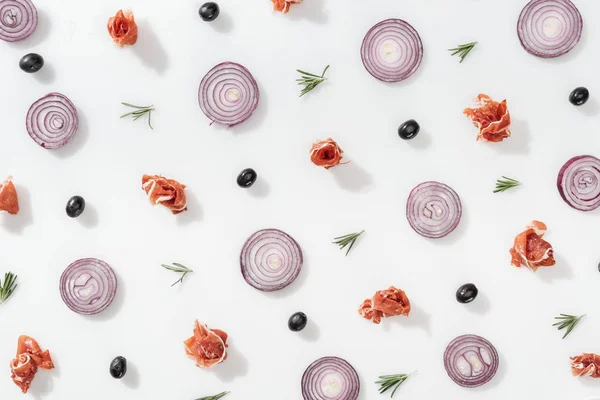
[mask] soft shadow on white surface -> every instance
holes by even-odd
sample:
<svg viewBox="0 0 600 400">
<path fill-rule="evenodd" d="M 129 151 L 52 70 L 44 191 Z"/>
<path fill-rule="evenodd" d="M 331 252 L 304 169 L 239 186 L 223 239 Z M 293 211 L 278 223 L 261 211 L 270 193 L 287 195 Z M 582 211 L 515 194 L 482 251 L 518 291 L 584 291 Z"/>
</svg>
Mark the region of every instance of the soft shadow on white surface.
<svg viewBox="0 0 600 400">
<path fill-rule="evenodd" d="M 115 296 L 112 302 L 106 309 L 95 315 L 83 316 L 92 320 L 101 321 L 107 321 L 111 319 L 122 309 L 126 295 L 126 289 L 124 283 L 124 281 L 119 274 L 116 267 L 112 266 L 116 276 L 117 280 L 117 287 L 116 291 Z"/>
<path fill-rule="evenodd" d="M 86 202 L 85 208 L 82 214 L 77 218 L 76 218 L 79 223 L 83 226 L 87 228 L 93 228 L 97 226 L 99 217 L 97 212 L 93 204 Z"/>
<path fill-rule="evenodd" d="M 293 4 L 291 5 L 289 14 L 287 14 L 283 17 L 293 20 L 307 20 L 315 23 L 322 24 L 326 23 L 328 20 L 327 14 L 325 13 L 324 8 L 325 0 L 313 0 L 305 2 L 298 4 Z"/>
<path fill-rule="evenodd" d="M 573 279 L 574 275 L 572 269 L 568 263 L 561 254 L 557 254 L 555 251 L 554 255 L 556 262 L 555 266 L 547 267 L 540 267 L 535 273 L 536 275 L 542 282 L 550 284 L 554 281 L 557 280 Z M 523 268 L 527 269 L 526 267 Z"/>
<path fill-rule="evenodd" d="M 309 319 L 307 325 L 303 330 L 299 332 L 299 337 L 300 335 L 303 339 L 307 341 L 314 342 L 318 340 L 320 336 L 320 330 L 318 326 L 313 321 Z"/>
<path fill-rule="evenodd" d="M 198 222 L 202 221 L 204 215 L 202 207 L 193 191 L 186 191 L 187 206 L 188 210 L 176 215 L 177 223 L 180 225 L 185 225 L 194 222 Z"/>
<path fill-rule="evenodd" d="M 507 371 L 506 358 L 502 356 L 502 352 L 497 349 L 499 359 L 498 368 L 496 373 L 494 377 L 487 383 L 481 386 L 474 388 L 468 389 L 475 392 L 485 392 L 493 389 L 497 387 L 504 381 Z"/>
<path fill-rule="evenodd" d="M 69 142 L 62 147 L 57 149 L 51 149 L 47 150 L 53 155 L 59 158 L 64 159 L 70 157 L 83 148 L 86 142 L 88 141 L 90 132 L 89 131 L 89 127 L 86 116 L 81 110 L 82 109 L 77 108 L 78 122 L 79 120 L 78 128 L 76 132 L 73 136 Z M 75 104 L 76 108 L 78 106 Z"/>
<path fill-rule="evenodd" d="M 259 198 L 264 198 L 268 195 L 270 191 L 270 187 L 268 183 L 264 179 L 259 176 L 257 180 L 254 185 L 249 188 L 246 189 L 251 196 Z"/>
<path fill-rule="evenodd" d="M 144 65 L 154 70 L 161 75 L 169 68 L 169 60 L 168 55 L 158 36 L 147 21 L 139 21 L 137 22 L 139 29 L 139 36 L 136 44 L 132 47 L 132 51 L 140 58 Z"/>
<path fill-rule="evenodd" d="M 500 154 L 522 154 L 524 155 L 529 153 L 529 147 L 532 135 L 527 121 L 513 118 L 512 117 L 510 131 L 511 129 L 511 137 L 505 139 L 501 142 L 495 143 L 481 143 L 491 146 Z"/>
<path fill-rule="evenodd" d="M 238 377 L 242 377 L 246 375 L 248 371 L 248 360 L 237 349 L 235 345 L 228 347 L 228 355 L 225 361 L 214 368 L 214 371 L 218 378 L 223 382 L 229 382 Z"/>
<path fill-rule="evenodd" d="M 211 22 L 206 22 L 210 27 L 219 32 L 223 33 L 227 33 L 232 30 L 234 25 L 233 20 L 229 14 L 221 12 L 217 18 L 217 19 Z"/>
<path fill-rule="evenodd" d="M 16 42 L 10 42 L 9 44 L 15 48 L 24 50 L 26 51 L 41 44 L 50 34 L 51 28 L 51 20 L 44 9 L 37 8 L 38 18 L 38 24 L 34 32 L 27 38 L 23 40 Z"/>
<path fill-rule="evenodd" d="M 432 138 L 430 134 L 421 130 L 419 134 L 415 138 L 408 140 L 403 140 L 399 138 L 402 142 L 407 142 L 408 146 L 416 150 L 425 150 L 431 147 L 432 142 Z"/>
<path fill-rule="evenodd" d="M 19 212 L 15 215 L 11 215 L 3 211 L 0 220 L 0 225 L 6 230 L 14 234 L 20 235 L 26 227 L 33 223 L 32 208 L 30 193 L 28 189 L 22 186 L 14 182 L 17 193 L 19 208 Z"/>
<path fill-rule="evenodd" d="M 54 364 L 54 368 L 50 370 L 40 369 L 36 373 L 31 385 L 28 393 L 36 400 L 41 400 L 45 398 L 51 394 L 53 390 L 54 384 L 54 379 L 60 377 L 59 367 L 55 353 L 51 353 L 52 360 Z"/>
<path fill-rule="evenodd" d="M 373 176 L 354 161 L 351 161 L 346 164 L 341 164 L 328 170 L 334 177 L 339 186 L 344 189 L 353 192 L 365 192 L 370 190 L 373 185 Z"/>
<path fill-rule="evenodd" d="M 598 116 L 600 113 L 600 103 L 593 97 L 591 97 L 584 105 L 577 107 L 578 111 L 590 117 Z"/>
<path fill-rule="evenodd" d="M 468 311 L 473 313 L 482 315 L 488 312 L 491 307 L 491 303 L 489 299 L 486 294 L 479 290 L 478 296 L 471 302 L 463 305 Z"/>
<path fill-rule="evenodd" d="M 131 362 L 130 359 L 127 359 L 127 371 L 125 376 L 121 380 L 125 386 L 131 389 L 137 389 L 140 384 L 140 375 L 135 363 Z"/>
<path fill-rule="evenodd" d="M 429 336 L 431 336 L 431 315 L 427 313 L 419 306 L 412 304 L 409 316 L 394 316 L 382 319 L 381 324 L 385 332 L 390 331 L 390 325 L 395 324 L 409 328 L 417 328 L 422 330 Z"/>
<path fill-rule="evenodd" d="M 51 84 L 54 82 L 56 73 L 55 72 L 54 67 L 50 64 L 45 62 L 45 63 L 41 70 L 37 72 L 32 74 L 35 79 L 40 83 L 45 84 Z"/>
</svg>

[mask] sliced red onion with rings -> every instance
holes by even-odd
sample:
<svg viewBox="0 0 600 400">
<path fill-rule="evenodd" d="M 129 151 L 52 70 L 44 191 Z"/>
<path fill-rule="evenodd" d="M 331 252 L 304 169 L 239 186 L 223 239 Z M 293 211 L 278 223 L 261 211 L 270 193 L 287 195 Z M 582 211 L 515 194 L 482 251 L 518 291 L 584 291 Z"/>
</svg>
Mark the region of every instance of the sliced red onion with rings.
<svg viewBox="0 0 600 400">
<path fill-rule="evenodd" d="M 387 82 L 398 82 L 408 78 L 417 70 L 421 63 L 423 55 L 423 47 L 421 39 L 416 30 L 406 21 L 399 19 L 388 19 L 378 23 L 369 30 L 363 40 L 361 48 L 361 58 L 366 69 L 374 78 Z"/>
<path fill-rule="evenodd" d="M 224 62 L 215 66 L 205 75 L 200 84 L 198 95 L 200 107 L 204 113 L 211 121 L 231 127 L 247 120 L 257 108 L 259 99 L 259 91 L 257 83 L 251 73 L 242 65 L 232 62 Z"/>
<path fill-rule="evenodd" d="M 277 229 L 264 229 L 256 232 L 247 240 L 242 249 L 240 256 L 241 272 L 247 283 L 256 289 L 267 292 L 283 289 L 292 283 L 297 277 L 302 269 L 303 261 L 302 251 L 296 241 L 286 233 Z"/>
<path fill-rule="evenodd" d="M 440 238 L 446 236 L 456 228 L 460 221 L 462 213 L 462 207 L 460 199 L 457 193 L 451 188 L 445 184 L 433 181 L 427 181 L 416 186 L 410 193 L 407 201 L 406 210 L 406 216 L 411 227 L 419 234 L 428 238 Z"/>
<path fill-rule="evenodd" d="M 87 315 L 96 314 L 107 308 L 111 303 L 115 297 L 117 286 L 117 278 L 112 268 L 106 262 L 93 258 L 88 258 L 75 261 L 67 267 L 61 276 L 59 285 L 61 296 L 66 305 L 73 311 L 79 314 Z"/>
<path fill-rule="evenodd" d="M 532 0 L 522 9 L 517 25 L 517 32 L 522 45 L 526 51 L 536 56 L 544 58 L 551 58 L 558 57 L 567 53 L 579 42 L 583 28 L 583 20 L 576 6 L 569 0 Z"/>
<path fill-rule="evenodd" d="M 339 357 L 328 356 L 319 359 L 310 364 L 303 374 L 301 383 L 302 393 L 304 400 L 357 400 L 360 389 L 360 383 L 358 375 L 355 369 L 345 360 Z"/>
<path fill-rule="evenodd" d="M 450 377 L 454 382 L 463 387 L 472 388 L 480 386 L 488 382 L 493 378 L 497 371 L 499 363 L 499 356 L 494 346 L 485 338 L 475 335 L 462 335 L 451 341 L 444 352 L 444 365 L 447 372 Z"/>
<path fill-rule="evenodd" d="M 40 146 L 47 149 L 57 149 L 69 142 L 76 132 L 79 124 L 77 110 L 71 101 L 65 95 L 58 93 L 49 93 L 32 104 L 26 116 L 26 124 L 27 130 L 31 138 Z"/>
<path fill-rule="evenodd" d="M 574 157 L 567 161 L 560 170 L 558 174 L 557 183 L 558 191 L 565 202 L 571 207 L 581 211 L 590 211 L 594 210 L 600 206 L 600 159 L 589 155 L 583 155 Z"/>
<path fill-rule="evenodd" d="M 37 10 L 31 0 L 0 0 L 0 39 L 9 42 L 14 42 L 22 40 L 28 37 L 34 32 L 37 27 L 38 21 L 38 15 Z"/>
</svg>

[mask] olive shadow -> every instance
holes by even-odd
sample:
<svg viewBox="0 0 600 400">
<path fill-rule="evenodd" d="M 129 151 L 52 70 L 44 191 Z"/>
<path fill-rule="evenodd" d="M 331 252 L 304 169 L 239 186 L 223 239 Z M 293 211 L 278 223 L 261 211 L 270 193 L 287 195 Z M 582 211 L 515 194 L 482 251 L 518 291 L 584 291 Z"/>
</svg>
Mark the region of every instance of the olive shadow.
<svg viewBox="0 0 600 400">
<path fill-rule="evenodd" d="M 495 151 L 502 154 L 521 154 L 525 155 L 529 153 L 529 150 L 531 138 L 531 134 L 528 123 L 527 121 L 513 118 L 511 120 L 511 137 L 505 139 L 501 142 L 495 143 L 486 143 L 491 146 L 492 146 Z"/>
<path fill-rule="evenodd" d="M 55 353 L 51 354 L 53 360 L 54 368 L 50 370 L 40 369 L 36 373 L 31 385 L 30 389 L 28 393 L 31 394 L 34 399 L 39 400 L 44 399 L 52 393 L 54 385 L 54 379 L 60 377 L 59 363 L 57 363 L 57 358 Z"/>
<path fill-rule="evenodd" d="M 51 20 L 47 13 L 42 9 L 36 7 L 38 16 L 38 24 L 34 32 L 27 38 L 23 40 L 15 42 L 9 42 L 12 47 L 23 50 L 28 50 L 37 46 L 41 44 L 49 35 L 51 31 Z"/>
<path fill-rule="evenodd" d="M 545 267 L 540 267 L 535 273 L 536 277 L 537 277 L 543 282 L 547 284 L 551 284 L 554 280 L 566 280 L 573 279 L 574 275 L 572 269 L 568 263 L 565 259 L 561 254 L 554 253 L 554 255 L 556 262 L 555 266 Z"/>
<path fill-rule="evenodd" d="M 461 214 L 461 218 L 456 228 L 446 236 L 439 238 L 426 238 L 429 240 L 436 243 L 447 246 L 451 246 L 455 244 L 464 237 L 466 233 L 469 228 L 469 216 L 468 207 L 465 206 L 461 197 L 462 210 Z"/>
<path fill-rule="evenodd" d="M 228 353 L 226 361 L 216 366 L 214 370 L 216 376 L 223 382 L 230 382 L 238 377 L 244 377 L 248 371 L 248 361 L 242 353 L 238 351 L 235 346 L 230 346 L 228 349 Z"/>
<path fill-rule="evenodd" d="M 161 75 L 169 68 L 169 60 L 168 55 L 158 36 L 147 21 L 143 20 L 137 22 L 140 34 L 136 43 L 132 48 L 133 53 L 141 60 L 144 65 L 154 70 Z"/>
<path fill-rule="evenodd" d="M 320 330 L 318 326 L 310 319 L 309 318 L 307 325 L 303 330 L 299 332 L 299 336 L 303 339 L 310 342 L 314 342 L 318 340 L 320 336 Z"/>
<path fill-rule="evenodd" d="M 193 191 L 186 191 L 187 207 L 187 211 L 185 211 L 176 215 L 176 220 L 178 225 L 185 225 L 189 224 L 193 222 L 199 222 L 203 220 L 204 215 L 202 207 Z"/>
<path fill-rule="evenodd" d="M 254 185 L 246 189 L 251 196 L 259 198 L 264 198 L 268 195 L 270 191 L 270 187 L 266 180 L 260 177 L 259 176 L 258 178 Z"/>
<path fill-rule="evenodd" d="M 485 392 L 497 388 L 504 380 L 506 376 L 507 370 L 506 362 L 506 358 L 503 357 L 501 352 L 496 348 L 498 355 L 498 368 L 496 373 L 490 381 L 483 385 L 475 388 L 470 388 L 471 391 L 478 392 Z"/>
<path fill-rule="evenodd" d="M 234 25 L 233 20 L 230 15 L 226 13 L 220 12 L 216 20 L 209 22 L 204 22 L 216 31 L 222 33 L 228 33 L 232 30 Z"/>
<path fill-rule="evenodd" d="M 86 202 L 84 210 L 82 214 L 77 218 L 76 218 L 79 223 L 86 228 L 94 228 L 98 223 L 98 213 L 95 208 L 93 204 Z"/>
<path fill-rule="evenodd" d="M 483 292 L 479 291 L 478 295 L 472 302 L 462 305 L 470 312 L 476 314 L 482 315 L 488 312 L 491 307 L 491 303 L 487 295 Z"/>
<path fill-rule="evenodd" d="M 37 72 L 32 74 L 34 77 L 38 82 L 46 85 L 51 84 L 54 82 L 56 74 L 54 68 L 51 64 L 45 63 L 41 70 Z"/>
<path fill-rule="evenodd" d="M 87 118 L 83 112 L 77 107 L 78 123 L 78 129 L 69 142 L 62 147 L 55 149 L 47 149 L 51 154 L 61 159 L 65 159 L 70 157 L 82 149 L 89 138 L 90 133 Z"/>
<path fill-rule="evenodd" d="M 325 0 L 312 0 L 309 2 L 303 2 L 299 4 L 292 4 L 290 8 L 290 13 L 285 15 L 284 18 L 288 18 L 296 21 L 301 20 L 305 20 L 319 24 L 324 24 L 328 21 L 328 17 L 324 10 Z"/>
<path fill-rule="evenodd" d="M 15 234 L 20 235 L 26 227 L 32 224 L 33 220 L 31 196 L 29 190 L 17 183 L 13 182 L 17 192 L 19 208 L 19 211 L 15 216 L 2 211 L 2 221 L 1 225 L 9 232 Z"/>
<path fill-rule="evenodd" d="M 135 363 L 133 363 L 127 358 L 127 371 L 125 376 L 121 380 L 123 384 L 127 387 L 131 389 L 137 389 L 140 385 L 140 375 Z"/>
<path fill-rule="evenodd" d="M 591 97 L 586 103 L 580 106 L 577 106 L 578 111 L 587 116 L 591 117 L 598 116 L 600 113 L 600 103 L 593 97 Z"/>
<path fill-rule="evenodd" d="M 126 289 L 123 280 L 117 271 L 113 269 L 115 273 L 117 280 L 117 287 L 116 291 L 115 296 L 111 304 L 104 310 L 96 314 L 84 316 L 92 320 L 99 321 L 107 321 L 111 319 L 118 314 L 118 312 L 122 309 L 124 302 L 126 293 Z"/>
<path fill-rule="evenodd" d="M 372 175 L 354 161 L 351 161 L 346 164 L 342 164 L 328 170 L 334 177 L 338 185 L 344 189 L 353 192 L 368 192 L 373 186 L 373 180 Z"/>
<path fill-rule="evenodd" d="M 302 287 L 306 281 L 308 277 L 308 270 L 306 260 L 306 254 L 307 253 L 303 252 L 303 265 L 301 270 L 299 274 L 295 280 L 285 288 L 275 291 L 267 292 L 259 291 L 264 295 L 271 298 L 280 299 L 286 298 L 298 292 Z"/>
<path fill-rule="evenodd" d="M 259 81 L 257 81 L 257 86 L 259 90 L 259 100 L 257 108 L 254 112 L 247 120 L 240 124 L 232 127 L 226 127 L 226 129 L 231 131 L 236 134 L 241 134 L 258 129 L 262 125 L 265 120 L 268 113 L 268 96 L 266 91 Z"/>
<path fill-rule="evenodd" d="M 409 147 L 415 150 L 425 150 L 431 147 L 432 142 L 432 138 L 428 133 L 421 130 L 419 134 L 415 138 L 408 140 L 402 140 L 402 142 L 408 142 Z"/>
</svg>

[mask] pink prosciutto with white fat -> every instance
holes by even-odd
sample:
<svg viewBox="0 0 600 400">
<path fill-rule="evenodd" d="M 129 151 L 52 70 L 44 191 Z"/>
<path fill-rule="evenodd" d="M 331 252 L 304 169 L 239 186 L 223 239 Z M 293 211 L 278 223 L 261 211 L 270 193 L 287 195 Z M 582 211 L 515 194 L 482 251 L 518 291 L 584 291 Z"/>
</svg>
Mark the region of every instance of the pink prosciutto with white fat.
<svg viewBox="0 0 600 400">
<path fill-rule="evenodd" d="M 185 191 L 186 186 L 173 179 L 168 179 L 164 177 L 156 175 L 144 175 L 142 179 L 142 188 L 146 193 L 152 205 L 161 204 L 171 210 L 173 214 L 178 214 L 187 210 L 187 201 Z"/>
<path fill-rule="evenodd" d="M 546 231 L 547 227 L 543 222 L 537 221 L 532 221 L 525 229 L 524 231 L 515 237 L 513 248 L 509 249 L 512 257 L 511 264 L 517 267 L 525 266 L 535 272 L 539 267 L 554 266 L 555 262 L 553 255 L 553 249 L 550 243 L 542 239 Z"/>
</svg>

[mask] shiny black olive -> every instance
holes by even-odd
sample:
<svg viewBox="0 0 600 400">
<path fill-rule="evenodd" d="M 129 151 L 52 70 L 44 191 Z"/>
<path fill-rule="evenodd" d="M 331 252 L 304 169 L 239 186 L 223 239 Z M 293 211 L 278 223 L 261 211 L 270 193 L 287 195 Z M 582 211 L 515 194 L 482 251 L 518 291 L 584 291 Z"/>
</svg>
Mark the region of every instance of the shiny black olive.
<svg viewBox="0 0 600 400">
<path fill-rule="evenodd" d="M 69 217 L 75 218 L 81 215 L 85 208 L 85 200 L 80 196 L 72 196 L 69 200 L 66 206 L 66 212 Z"/>
<path fill-rule="evenodd" d="M 307 316 L 302 312 L 297 312 L 293 314 L 289 318 L 288 322 L 288 326 L 291 331 L 299 331 L 303 330 L 306 326 L 308 321 Z"/>
<path fill-rule="evenodd" d="M 420 131 L 420 127 L 418 123 L 414 119 L 410 119 L 399 126 L 398 130 L 398 134 L 402 139 L 407 140 L 414 138 Z"/>
<path fill-rule="evenodd" d="M 114 358 L 110 364 L 109 372 L 112 377 L 116 379 L 120 379 L 124 377 L 127 371 L 127 359 L 121 356 L 119 356 Z"/>
<path fill-rule="evenodd" d="M 24 72 L 30 73 L 34 73 L 38 71 L 42 68 L 44 64 L 44 60 L 42 56 L 38 54 L 34 53 L 29 53 L 24 56 L 20 59 L 19 66 Z"/>
<path fill-rule="evenodd" d="M 589 92 L 587 88 L 583 87 L 576 87 L 571 93 L 569 97 L 569 102 L 576 106 L 580 106 L 584 104 L 588 101 L 589 97 Z"/>
<path fill-rule="evenodd" d="M 247 188 L 253 185 L 255 182 L 257 178 L 257 173 L 251 168 L 247 168 L 240 172 L 240 173 L 237 178 L 237 185 L 243 188 Z"/>
<path fill-rule="evenodd" d="M 459 303 L 469 303 L 473 301 L 477 297 L 478 293 L 478 289 L 473 283 L 468 283 L 463 285 L 457 290 L 456 294 L 456 298 Z"/>
<path fill-rule="evenodd" d="M 201 18 L 205 21 L 211 21 L 215 20 L 218 16 L 220 12 L 220 9 L 217 3 L 213 2 L 207 2 L 202 5 L 199 10 L 199 14 Z"/>
</svg>

